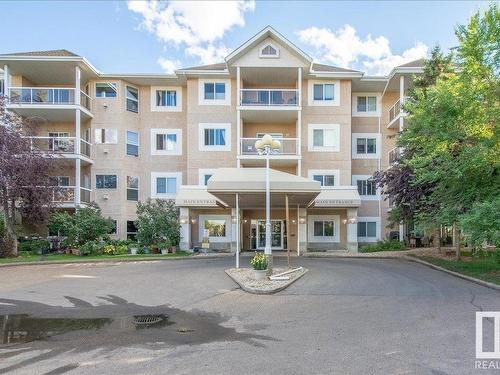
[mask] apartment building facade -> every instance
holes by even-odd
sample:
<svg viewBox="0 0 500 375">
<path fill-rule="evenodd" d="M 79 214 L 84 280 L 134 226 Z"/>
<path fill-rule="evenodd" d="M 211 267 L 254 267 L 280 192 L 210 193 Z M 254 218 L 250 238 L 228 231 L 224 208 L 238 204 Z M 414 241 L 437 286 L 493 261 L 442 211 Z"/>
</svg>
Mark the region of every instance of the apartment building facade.
<svg viewBox="0 0 500 375">
<path fill-rule="evenodd" d="M 267 27 L 234 51 L 222 63 L 178 70 L 173 74 L 102 74 L 84 58 L 64 50 L 0 55 L 0 66 L 4 70 L 0 88 L 7 98 L 8 108 L 22 116 L 41 118 L 38 134 L 31 138 L 34 151 L 53 154 L 58 167 L 55 179 L 61 188 L 54 198 L 62 209 L 72 210 L 94 201 L 116 222 L 115 236 L 122 239 L 135 237 L 136 202 L 151 198 L 174 199 L 180 210 L 181 226 L 181 249 L 192 249 L 208 239 L 211 248 L 226 251 L 263 249 L 265 241 L 264 157 L 256 150 L 255 142 L 268 133 L 281 144 L 270 154 L 272 241 L 273 250 L 291 249 L 295 251 L 347 249 L 356 252 L 360 244 L 375 242 L 398 232 L 402 236 L 404 228 L 387 228 L 389 206 L 371 180 L 372 173 L 389 167 L 395 155 L 395 136 L 403 128 L 405 119 L 401 106 L 415 74 L 423 73 L 422 60 L 394 68 L 388 77 L 369 77 L 362 72 L 319 64 L 271 27 Z"/>
</svg>

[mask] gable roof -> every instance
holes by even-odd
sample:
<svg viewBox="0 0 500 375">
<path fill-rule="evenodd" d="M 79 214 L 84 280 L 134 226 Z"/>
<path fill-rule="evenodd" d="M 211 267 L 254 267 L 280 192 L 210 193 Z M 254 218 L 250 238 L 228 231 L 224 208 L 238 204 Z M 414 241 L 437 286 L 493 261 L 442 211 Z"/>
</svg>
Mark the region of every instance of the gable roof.
<svg viewBox="0 0 500 375">
<path fill-rule="evenodd" d="M 186 68 L 180 69 L 183 70 L 204 70 L 208 71 L 217 70 L 225 70 L 226 68 L 226 63 L 217 63 L 213 64 L 197 66 Z"/>
<path fill-rule="evenodd" d="M 312 71 L 323 72 L 361 72 L 359 71 L 350 69 L 342 68 L 330 65 L 323 64 L 313 63 L 312 67 Z"/>
<path fill-rule="evenodd" d="M 402 67 L 423 67 L 425 64 L 425 60 L 426 59 L 422 58 L 420 59 L 419 59 L 409 62 L 408 63 L 397 66 L 397 68 Z"/>
<path fill-rule="evenodd" d="M 0 56 L 44 56 L 65 57 L 79 57 L 79 55 L 65 49 L 59 49 L 57 50 L 35 51 L 22 52 L 14 53 L 1 54 Z"/>
</svg>

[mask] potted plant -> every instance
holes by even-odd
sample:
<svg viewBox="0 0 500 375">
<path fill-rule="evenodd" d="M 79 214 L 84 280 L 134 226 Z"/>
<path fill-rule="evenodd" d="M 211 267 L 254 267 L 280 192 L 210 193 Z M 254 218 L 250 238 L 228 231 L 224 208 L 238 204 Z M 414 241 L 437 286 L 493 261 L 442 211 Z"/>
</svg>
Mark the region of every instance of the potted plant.
<svg viewBox="0 0 500 375">
<path fill-rule="evenodd" d="M 257 280 L 263 280 L 266 278 L 267 268 L 267 259 L 264 253 L 258 253 L 256 252 L 255 256 L 252 258 L 250 262 L 253 267 L 254 273 L 254 278 Z"/>
<path fill-rule="evenodd" d="M 130 242 L 129 244 L 129 248 L 131 255 L 137 255 L 138 253 L 139 246 L 137 242 Z"/>
<path fill-rule="evenodd" d="M 164 254 L 168 254 L 168 251 L 171 246 L 171 241 L 168 239 L 166 239 L 158 243 L 158 247 L 161 251 L 161 254 L 166 255 Z"/>
</svg>

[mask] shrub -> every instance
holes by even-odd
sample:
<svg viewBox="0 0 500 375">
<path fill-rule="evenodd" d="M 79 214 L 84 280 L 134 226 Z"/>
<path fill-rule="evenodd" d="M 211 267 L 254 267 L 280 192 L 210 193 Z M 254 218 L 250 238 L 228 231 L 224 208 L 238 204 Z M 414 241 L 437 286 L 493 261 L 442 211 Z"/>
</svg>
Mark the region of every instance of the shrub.
<svg viewBox="0 0 500 375">
<path fill-rule="evenodd" d="M 18 247 L 19 251 L 26 252 L 30 253 L 34 255 L 41 253 L 45 253 L 49 251 L 50 249 L 50 245 L 49 241 L 42 239 L 32 239 L 34 240 L 29 240 L 20 242 Z"/>
<path fill-rule="evenodd" d="M 387 240 L 383 241 L 379 241 L 375 244 L 371 245 L 366 245 L 361 247 L 360 252 L 365 253 L 371 252 L 388 251 L 396 251 L 403 250 L 405 249 L 405 245 L 401 242 L 397 240 Z"/>
<path fill-rule="evenodd" d="M 266 270 L 267 268 L 267 259 L 264 253 L 256 253 L 250 262 L 254 269 L 255 270 Z"/>
<path fill-rule="evenodd" d="M 158 199 L 154 200 L 148 199 L 145 203 L 139 202 L 137 206 L 137 212 L 138 218 L 136 222 L 137 230 L 137 237 L 139 242 L 144 245 L 158 244 L 162 241 L 169 240 L 173 246 L 179 245 L 180 237 L 180 230 L 179 211 L 173 200 L 166 200 Z"/>
<path fill-rule="evenodd" d="M 102 255 L 103 253 L 103 244 L 97 241 L 89 241 L 80 247 L 80 251 L 81 255 L 85 256 L 90 255 Z"/>
<path fill-rule="evenodd" d="M 122 255 L 127 253 L 128 249 L 126 245 L 124 244 L 115 245 L 111 244 L 106 244 L 103 249 L 103 253 L 106 255 Z"/>
</svg>

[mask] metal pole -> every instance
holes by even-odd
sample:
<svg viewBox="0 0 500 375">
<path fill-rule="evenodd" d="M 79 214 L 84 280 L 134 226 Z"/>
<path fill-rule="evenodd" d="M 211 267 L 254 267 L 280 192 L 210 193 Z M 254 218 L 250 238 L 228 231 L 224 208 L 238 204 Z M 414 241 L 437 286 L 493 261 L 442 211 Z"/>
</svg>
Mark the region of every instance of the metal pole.
<svg viewBox="0 0 500 375">
<path fill-rule="evenodd" d="M 239 257 L 240 249 L 240 225 L 239 204 L 239 195 L 240 194 L 236 193 L 236 242 L 237 240 L 236 247 L 236 268 L 240 268 L 240 261 Z"/>
<path fill-rule="evenodd" d="M 269 165 L 270 161 L 269 159 L 271 150 L 271 146 L 266 146 L 265 150 L 266 156 L 266 233 L 265 248 L 264 252 L 268 260 L 268 272 L 271 273 L 272 271 L 272 259 L 271 238 L 271 232 L 270 209 L 270 188 Z"/>
</svg>

